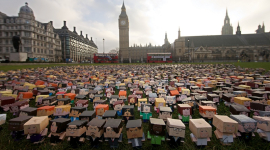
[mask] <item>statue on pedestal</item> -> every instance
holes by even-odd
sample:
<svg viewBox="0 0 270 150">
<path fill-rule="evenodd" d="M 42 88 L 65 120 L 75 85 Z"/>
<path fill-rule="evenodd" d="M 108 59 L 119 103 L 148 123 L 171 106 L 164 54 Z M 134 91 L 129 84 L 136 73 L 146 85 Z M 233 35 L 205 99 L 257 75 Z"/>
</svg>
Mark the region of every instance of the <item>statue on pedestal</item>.
<svg viewBox="0 0 270 150">
<path fill-rule="evenodd" d="M 15 35 L 17 36 L 13 36 L 12 39 L 13 45 L 17 53 L 19 52 L 19 48 L 21 43 L 21 40 L 20 35 Z"/>
</svg>

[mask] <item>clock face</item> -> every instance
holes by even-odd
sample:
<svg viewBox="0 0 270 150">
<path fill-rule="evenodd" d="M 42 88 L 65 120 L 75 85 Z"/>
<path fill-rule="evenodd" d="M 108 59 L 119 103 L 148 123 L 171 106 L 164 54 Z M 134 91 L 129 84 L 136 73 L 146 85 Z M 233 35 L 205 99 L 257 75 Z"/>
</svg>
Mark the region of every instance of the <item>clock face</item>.
<svg viewBox="0 0 270 150">
<path fill-rule="evenodd" d="M 121 22 L 121 25 L 125 25 L 126 23 L 125 19 L 124 21 L 123 19 Z"/>
</svg>

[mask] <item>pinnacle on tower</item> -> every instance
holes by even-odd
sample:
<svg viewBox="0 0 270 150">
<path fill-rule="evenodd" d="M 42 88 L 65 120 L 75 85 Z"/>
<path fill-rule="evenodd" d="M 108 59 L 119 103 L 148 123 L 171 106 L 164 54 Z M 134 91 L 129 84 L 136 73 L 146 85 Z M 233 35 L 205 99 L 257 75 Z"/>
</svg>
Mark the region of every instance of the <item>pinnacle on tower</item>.
<svg viewBox="0 0 270 150">
<path fill-rule="evenodd" d="M 180 26 L 179 28 L 178 35 L 178 39 L 180 39 Z"/>
<path fill-rule="evenodd" d="M 237 32 L 236 30 L 236 35 L 241 35 L 241 32 L 239 23 L 238 21 Z"/>
<path fill-rule="evenodd" d="M 126 9 L 124 4 L 124 0 L 123 2 L 121 10 L 122 9 Z"/>
</svg>

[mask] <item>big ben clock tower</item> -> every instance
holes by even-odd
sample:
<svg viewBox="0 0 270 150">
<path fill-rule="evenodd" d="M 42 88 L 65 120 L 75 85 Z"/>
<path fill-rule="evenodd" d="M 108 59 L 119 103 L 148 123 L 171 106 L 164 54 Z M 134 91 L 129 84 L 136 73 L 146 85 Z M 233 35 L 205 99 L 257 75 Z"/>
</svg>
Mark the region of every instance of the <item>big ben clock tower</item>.
<svg viewBox="0 0 270 150">
<path fill-rule="evenodd" d="M 129 22 L 128 17 L 126 13 L 126 9 L 124 3 L 124 1 L 121 10 L 121 15 L 120 13 L 118 21 L 119 27 L 119 54 L 120 62 L 123 58 L 123 62 L 127 62 L 129 58 L 129 52 L 128 54 L 129 44 Z"/>
</svg>

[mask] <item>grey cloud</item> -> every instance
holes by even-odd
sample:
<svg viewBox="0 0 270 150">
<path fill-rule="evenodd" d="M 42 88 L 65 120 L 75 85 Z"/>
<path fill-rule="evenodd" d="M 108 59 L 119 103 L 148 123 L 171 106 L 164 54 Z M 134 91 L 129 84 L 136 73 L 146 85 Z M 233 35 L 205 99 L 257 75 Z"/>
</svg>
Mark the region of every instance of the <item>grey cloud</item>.
<svg viewBox="0 0 270 150">
<path fill-rule="evenodd" d="M 125 0 L 125 4 L 130 24 L 130 45 L 141 43 L 143 45 L 151 43 L 154 45 L 159 45 L 163 44 L 164 36 L 164 32 L 168 31 L 169 42 L 173 42 L 177 35 L 179 25 L 181 29 L 181 35 L 185 36 L 194 35 L 217 35 L 221 33 L 226 7 L 228 7 L 229 15 L 235 32 L 238 20 L 243 33 L 254 33 L 258 26 L 264 21 L 266 28 L 266 32 L 269 32 L 270 26 L 270 21 L 268 16 L 270 9 L 268 9 L 270 2 L 269 0 L 230 0 L 222 1 L 210 0 L 200 1 L 158 0 Z M 118 17 L 121 11 L 122 0 L 27 0 L 30 6 L 33 10 L 37 21 L 46 22 L 53 21 L 55 29 L 63 27 L 63 20 L 66 20 L 70 30 L 73 30 L 73 26 L 77 26 L 77 32 L 82 30 L 84 35 L 86 34 L 94 40 L 98 46 L 101 53 L 103 49 L 102 39 L 105 38 L 105 46 L 106 52 L 119 46 L 119 42 Z M 0 0 L 0 11 L 10 16 L 17 16 L 19 11 L 20 7 L 24 5 L 24 1 L 18 0 Z M 175 5 L 174 9 L 170 8 Z M 150 20 L 155 17 L 155 20 Z"/>
</svg>

